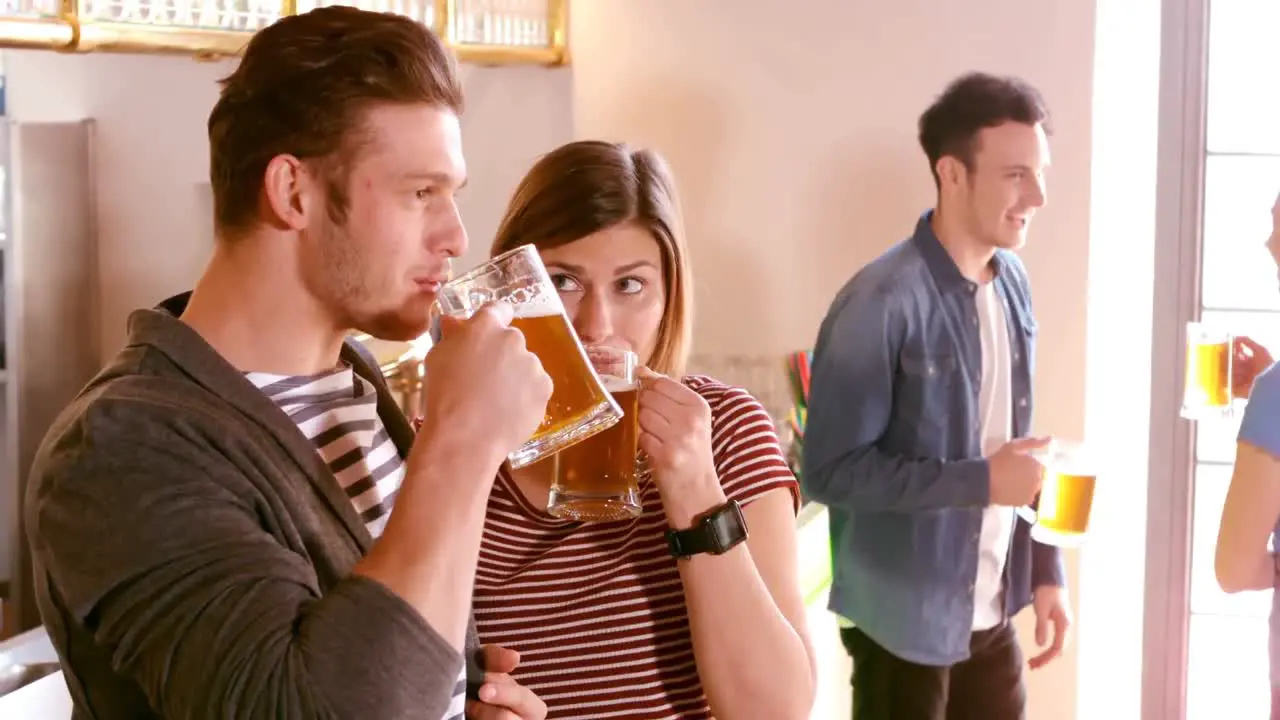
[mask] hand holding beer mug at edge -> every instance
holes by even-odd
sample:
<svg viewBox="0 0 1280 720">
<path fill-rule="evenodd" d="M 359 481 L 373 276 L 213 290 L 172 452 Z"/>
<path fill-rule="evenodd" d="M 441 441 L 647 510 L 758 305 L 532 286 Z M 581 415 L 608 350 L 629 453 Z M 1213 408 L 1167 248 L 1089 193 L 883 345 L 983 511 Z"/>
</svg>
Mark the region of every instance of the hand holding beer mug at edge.
<svg viewBox="0 0 1280 720">
<path fill-rule="evenodd" d="M 1234 396 L 1238 398 L 1247 398 L 1251 391 L 1254 381 L 1258 375 L 1274 363 L 1272 356 L 1266 348 L 1254 340 L 1246 336 L 1236 336 L 1233 341 L 1232 384 Z"/>
<path fill-rule="evenodd" d="M 1212 322 L 1192 321 L 1186 325 L 1186 361 L 1181 418 L 1195 421 L 1232 417 L 1241 407 L 1234 401 L 1248 398 L 1258 375 L 1273 364 L 1273 358 L 1265 347 L 1251 338 L 1231 332 Z"/>
<path fill-rule="evenodd" d="M 425 398 L 425 424 L 444 423 L 465 438 L 491 439 L 500 459 L 530 437 L 542 421 L 552 392 L 552 382 L 536 355 L 527 349 L 524 337 L 520 331 L 510 326 L 514 313 L 509 303 L 499 301 L 488 304 L 469 318 L 443 317 L 441 321 L 441 339 L 424 358 L 426 375 L 446 381 L 433 383 Z"/>
<path fill-rule="evenodd" d="M 516 470 L 551 456 L 560 450 L 614 425 L 622 418 L 622 411 L 591 366 L 566 314 L 558 293 L 535 247 L 524 245 L 486 261 L 443 286 L 437 299 L 444 323 L 447 318 L 466 318 L 495 301 L 510 303 L 512 313 L 504 316 L 504 329 L 522 335 L 522 347 L 538 360 L 552 386 L 551 394 L 542 407 L 543 419 L 522 442 L 512 446 L 507 457 L 510 469 Z M 480 382 L 461 391 L 472 392 L 499 379 L 476 375 Z M 500 416 L 504 402 L 490 408 L 495 416 Z M 514 388 L 502 377 L 503 387 Z M 488 394 L 494 394 L 494 387 L 485 387 Z M 426 377 L 433 376 L 429 368 L 425 368 Z"/>
<path fill-rule="evenodd" d="M 1034 453 L 1049 446 L 1051 437 L 1024 437 L 1007 442 L 988 458 L 989 465 L 990 505 L 1019 507 L 1029 505 L 1041 490 L 1045 475 L 1045 466 Z"/>
<path fill-rule="evenodd" d="M 991 505 L 1014 506 L 1017 516 L 1031 525 L 1031 538 L 1041 543 L 1066 548 L 1079 547 L 1087 536 L 1098 478 L 1097 459 L 1085 443 L 1066 441 L 1054 438 L 1024 438 L 1004 444 L 990 459 Z M 1029 507 L 1038 498 L 1036 509 Z"/>
<path fill-rule="evenodd" d="M 640 429 L 639 446 L 646 456 L 646 461 L 666 507 L 670 499 L 681 497 L 686 489 L 698 489 L 698 483 L 706 483 L 721 492 L 712 454 L 711 439 L 711 411 L 709 405 L 697 392 L 678 381 L 645 368 L 640 368 L 642 387 L 639 397 L 638 421 Z"/>
</svg>

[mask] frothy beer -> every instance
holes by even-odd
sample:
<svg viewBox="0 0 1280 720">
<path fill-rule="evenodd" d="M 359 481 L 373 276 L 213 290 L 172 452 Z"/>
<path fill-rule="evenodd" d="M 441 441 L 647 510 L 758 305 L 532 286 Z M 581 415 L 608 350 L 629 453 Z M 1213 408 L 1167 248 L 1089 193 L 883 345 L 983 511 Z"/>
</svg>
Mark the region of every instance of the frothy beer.
<svg viewBox="0 0 1280 720">
<path fill-rule="evenodd" d="M 638 410 L 639 388 L 634 376 L 634 355 L 623 351 L 612 351 L 603 355 L 598 348 L 592 348 L 588 354 L 607 391 L 623 412 L 622 419 L 616 424 L 558 453 L 548 508 L 549 513 L 558 517 L 582 521 L 608 521 L 626 519 L 638 516 L 641 510 L 638 483 Z"/>
<path fill-rule="evenodd" d="M 587 360 L 575 334 L 558 308 L 547 301 L 516 306 L 516 315 L 511 324 L 524 335 L 527 348 L 537 356 L 553 382 L 553 391 L 542 422 L 534 436 L 553 433 L 580 421 L 582 417 L 608 400 L 608 396 L 595 381 Z"/>
<path fill-rule="evenodd" d="M 589 364 L 582 347 L 566 316 L 558 295 L 535 248 L 531 245 L 524 245 L 494 258 L 446 284 L 437 298 L 443 313 L 456 317 L 469 317 L 487 303 L 499 301 L 508 303 L 514 310 L 512 325 L 523 334 L 528 349 L 536 355 L 553 382 L 553 392 L 539 427 L 530 439 L 507 455 L 512 470 L 525 467 L 616 423 L 621 415 Z"/>
<path fill-rule="evenodd" d="M 1195 321 L 1187 323 L 1186 366 L 1185 384 L 1181 414 L 1185 419 L 1197 420 L 1228 416 L 1233 412 L 1232 352 L 1234 339 L 1231 333 Z"/>
</svg>

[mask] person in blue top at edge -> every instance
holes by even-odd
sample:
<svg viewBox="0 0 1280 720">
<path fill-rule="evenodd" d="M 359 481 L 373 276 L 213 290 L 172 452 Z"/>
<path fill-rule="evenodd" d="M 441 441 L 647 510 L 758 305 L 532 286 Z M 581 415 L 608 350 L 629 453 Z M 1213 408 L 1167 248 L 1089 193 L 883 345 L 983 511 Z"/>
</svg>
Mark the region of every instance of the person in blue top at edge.
<svg viewBox="0 0 1280 720">
<path fill-rule="evenodd" d="M 1238 435 L 1235 463 L 1222 515 L 1215 556 L 1215 574 L 1222 589 L 1229 593 L 1280 588 L 1280 561 L 1275 552 L 1268 550 L 1268 542 L 1280 529 L 1280 374 L 1267 350 L 1248 337 L 1236 337 L 1233 363 L 1234 387 L 1238 393 L 1249 397 Z M 1280 592 L 1273 595 L 1269 636 L 1271 696 L 1271 719 L 1280 720 L 1280 606 Z M 1272 207 L 1272 231 L 1266 244 L 1271 256 L 1280 268 L 1280 196 Z"/>
<path fill-rule="evenodd" d="M 1015 516 L 1015 507 L 1035 502 L 1045 469 L 1030 453 L 1049 441 L 1031 437 L 1031 383 L 1036 329 L 1025 270 L 1013 251 L 1024 245 L 1028 225 L 1045 200 L 1044 174 L 1049 164 L 1047 109 L 1038 91 L 1020 79 L 971 72 L 954 80 L 919 119 L 919 138 L 937 187 L 937 206 L 921 216 L 911 236 L 860 270 L 837 295 L 820 329 L 814 352 L 801 481 L 807 495 L 830 507 L 839 522 L 831 609 L 854 626 L 842 628 L 842 638 L 854 661 L 853 714 L 859 720 L 1020 720 L 1025 717 L 1024 659 L 1010 618 L 1029 604 L 1035 606 L 1037 642 L 1044 651 L 1029 662 L 1036 669 L 1061 654 L 1071 622 L 1060 550 L 1031 540 L 1029 525 Z"/>
</svg>

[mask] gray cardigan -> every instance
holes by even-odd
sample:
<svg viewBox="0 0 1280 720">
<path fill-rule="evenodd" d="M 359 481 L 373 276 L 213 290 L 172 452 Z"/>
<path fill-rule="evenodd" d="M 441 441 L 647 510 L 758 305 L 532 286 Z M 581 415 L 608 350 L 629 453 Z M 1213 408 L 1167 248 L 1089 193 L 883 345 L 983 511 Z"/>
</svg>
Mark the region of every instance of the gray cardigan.
<svg viewBox="0 0 1280 720">
<path fill-rule="evenodd" d="M 80 394 L 53 424 L 34 461 L 24 511 L 35 563 L 35 585 L 42 618 L 61 659 L 78 718 L 440 718 L 446 710 L 464 660 L 414 609 L 379 583 L 349 572 L 372 545 L 372 537 L 314 447 L 276 406 L 179 319 L 186 294 L 130 316 L 128 345 Z M 380 417 L 403 456 L 414 436 L 366 351 L 348 342 L 341 357 L 378 388 Z M 468 679 L 480 679 L 473 629 L 468 635 Z"/>
</svg>

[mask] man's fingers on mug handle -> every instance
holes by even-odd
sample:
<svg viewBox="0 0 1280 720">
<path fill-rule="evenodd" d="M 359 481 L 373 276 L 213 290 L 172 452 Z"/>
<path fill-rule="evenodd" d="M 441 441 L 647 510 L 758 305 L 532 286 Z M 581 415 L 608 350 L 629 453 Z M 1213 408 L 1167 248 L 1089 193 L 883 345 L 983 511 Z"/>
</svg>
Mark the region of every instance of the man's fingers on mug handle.
<svg viewBox="0 0 1280 720">
<path fill-rule="evenodd" d="M 441 339 L 447 337 L 458 330 L 466 322 L 461 318 L 448 315 L 441 315 L 440 320 L 439 328 Z"/>
<path fill-rule="evenodd" d="M 503 327 L 509 326 L 513 319 L 515 310 L 512 304 L 504 300 L 497 300 L 486 303 L 475 315 L 491 319 L 489 321 Z"/>
</svg>

